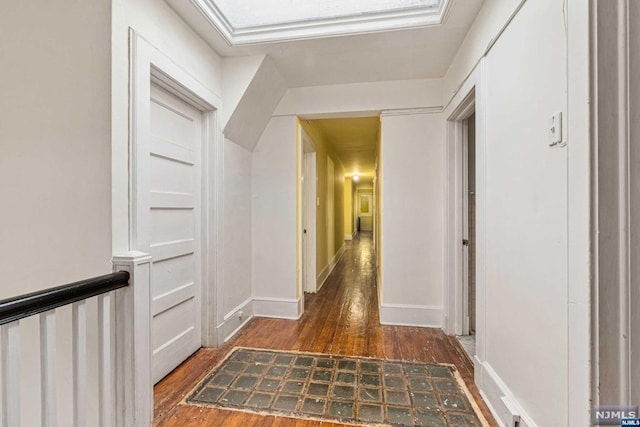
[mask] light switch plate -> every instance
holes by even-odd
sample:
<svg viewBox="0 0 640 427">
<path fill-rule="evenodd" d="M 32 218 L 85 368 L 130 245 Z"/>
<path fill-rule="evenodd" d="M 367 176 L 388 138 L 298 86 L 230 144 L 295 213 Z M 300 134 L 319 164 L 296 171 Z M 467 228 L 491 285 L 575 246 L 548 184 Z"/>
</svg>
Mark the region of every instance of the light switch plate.
<svg viewBox="0 0 640 427">
<path fill-rule="evenodd" d="M 558 112 L 550 118 L 548 131 L 549 133 L 549 145 L 554 146 L 562 142 L 562 112 Z"/>
</svg>

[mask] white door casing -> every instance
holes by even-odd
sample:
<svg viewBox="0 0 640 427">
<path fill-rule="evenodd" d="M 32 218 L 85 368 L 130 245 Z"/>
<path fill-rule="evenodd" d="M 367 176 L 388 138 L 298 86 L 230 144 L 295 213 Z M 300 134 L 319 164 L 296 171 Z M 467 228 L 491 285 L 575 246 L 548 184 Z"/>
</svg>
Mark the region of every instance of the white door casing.
<svg viewBox="0 0 640 427">
<path fill-rule="evenodd" d="M 468 232 L 466 212 L 467 208 L 467 198 L 463 196 L 467 193 L 466 154 L 468 148 L 465 144 L 467 133 L 465 121 L 476 109 L 476 88 L 474 82 L 470 81 L 461 93 L 453 112 L 447 120 L 447 160 L 446 164 L 448 177 L 447 184 L 447 228 L 445 245 L 446 249 L 445 277 L 447 277 L 447 321 L 444 327 L 448 333 L 458 335 L 468 335 L 468 250 L 463 244 L 463 240 L 468 238 Z M 483 171 L 479 166 L 476 171 L 477 191 L 477 197 L 481 197 L 480 190 L 484 181 Z M 476 286 L 478 290 L 483 289 L 482 278 L 476 270 Z M 481 329 L 476 340 L 477 352 L 481 349 L 482 324 L 477 329 Z M 476 309 L 483 313 L 483 300 L 476 302 Z M 483 143 L 482 134 L 478 134 L 476 144 L 478 147 Z M 481 232 L 481 226 L 484 222 L 477 218 L 477 233 Z M 481 236 L 476 235 L 476 241 L 480 249 Z M 483 255 L 479 252 L 478 257 Z"/>
<path fill-rule="evenodd" d="M 468 244 L 462 244 L 461 248 L 462 252 L 462 313 L 462 331 L 461 335 L 469 335 L 469 262 L 469 248 L 468 243 L 470 239 L 469 232 L 469 209 L 468 196 L 469 190 L 468 186 L 469 176 L 469 159 L 468 155 L 469 151 L 469 137 L 468 122 L 466 119 L 461 123 L 462 135 L 462 154 L 461 159 L 462 163 L 461 168 L 462 178 L 460 183 L 462 187 L 460 193 L 461 198 L 460 202 L 462 207 L 462 238 Z"/>
</svg>

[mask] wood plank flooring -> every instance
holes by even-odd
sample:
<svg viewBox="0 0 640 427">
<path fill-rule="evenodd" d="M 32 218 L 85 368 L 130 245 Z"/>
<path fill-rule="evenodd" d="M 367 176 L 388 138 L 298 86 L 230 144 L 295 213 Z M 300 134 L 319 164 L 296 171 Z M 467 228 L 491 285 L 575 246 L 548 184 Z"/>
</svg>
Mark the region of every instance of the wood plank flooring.
<svg viewBox="0 0 640 427">
<path fill-rule="evenodd" d="M 455 338 L 447 336 L 439 329 L 392 326 L 380 326 L 379 320 L 374 251 L 370 234 L 361 233 L 359 237 L 348 243 L 343 257 L 320 291 L 314 295 L 305 294 L 305 313 L 299 321 L 261 318 L 254 318 L 231 340 L 219 348 L 200 350 L 154 387 L 154 426 L 265 426 L 310 427 L 339 426 L 343 424 L 252 414 L 236 411 L 206 408 L 180 404 L 186 396 L 225 356 L 235 346 L 299 351 L 454 364 L 492 427 L 497 426 L 473 382 L 473 365 Z"/>
</svg>

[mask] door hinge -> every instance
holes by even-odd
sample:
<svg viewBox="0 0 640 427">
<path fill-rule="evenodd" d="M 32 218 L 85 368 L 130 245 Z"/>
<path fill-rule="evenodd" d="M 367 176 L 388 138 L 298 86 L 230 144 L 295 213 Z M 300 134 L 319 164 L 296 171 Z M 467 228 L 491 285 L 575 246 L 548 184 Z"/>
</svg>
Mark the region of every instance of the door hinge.
<svg viewBox="0 0 640 427">
<path fill-rule="evenodd" d="M 463 239 L 462 242 L 463 246 L 469 246 L 469 240 L 467 239 Z"/>
</svg>

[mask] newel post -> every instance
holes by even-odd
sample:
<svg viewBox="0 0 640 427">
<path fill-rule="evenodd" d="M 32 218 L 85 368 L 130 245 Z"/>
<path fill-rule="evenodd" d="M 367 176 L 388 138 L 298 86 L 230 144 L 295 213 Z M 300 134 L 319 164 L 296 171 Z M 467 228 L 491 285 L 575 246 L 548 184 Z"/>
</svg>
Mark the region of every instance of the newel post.
<svg viewBox="0 0 640 427">
<path fill-rule="evenodd" d="M 115 344 L 116 348 L 116 426 L 134 427 L 151 426 L 153 418 L 153 386 L 151 376 L 151 338 L 150 305 L 151 255 L 134 251 L 113 257 L 114 271 L 128 271 L 130 275 L 129 286 L 116 291 L 116 305 L 115 310 L 116 332 Z"/>
</svg>

